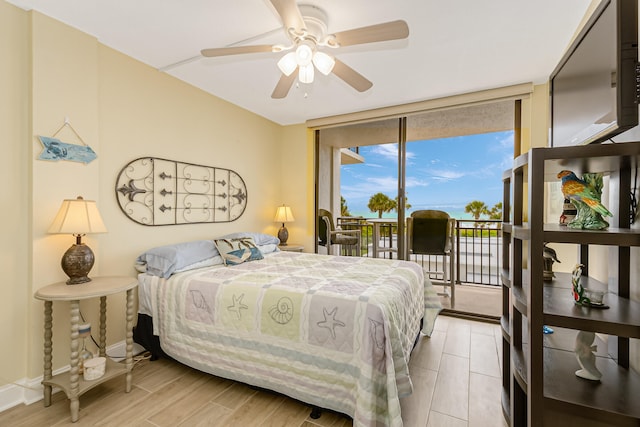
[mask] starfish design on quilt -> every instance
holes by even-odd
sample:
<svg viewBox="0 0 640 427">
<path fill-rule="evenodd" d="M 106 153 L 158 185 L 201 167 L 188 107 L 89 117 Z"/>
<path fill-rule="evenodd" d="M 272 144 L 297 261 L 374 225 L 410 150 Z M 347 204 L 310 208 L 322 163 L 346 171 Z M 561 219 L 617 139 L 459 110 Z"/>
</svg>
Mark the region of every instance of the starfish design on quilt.
<svg viewBox="0 0 640 427">
<path fill-rule="evenodd" d="M 326 307 L 323 307 L 323 312 L 324 320 L 317 323 L 317 327 L 325 328 L 329 330 L 333 339 L 337 338 L 336 337 L 335 329 L 337 326 L 346 327 L 345 323 L 336 319 L 337 312 L 339 307 L 334 307 L 332 311 L 328 312 Z"/>
<path fill-rule="evenodd" d="M 242 302 L 243 297 L 244 299 L 244 294 L 240 294 L 240 296 L 236 296 L 236 294 L 233 294 L 232 298 L 233 304 L 227 307 L 228 311 L 232 312 L 236 312 L 238 320 L 240 320 L 242 315 L 241 314 L 241 310 L 244 309 L 248 309 L 248 306 Z"/>
<path fill-rule="evenodd" d="M 192 297 L 193 305 L 197 308 L 203 310 L 205 310 L 210 313 L 211 311 L 209 306 L 208 305 L 204 296 L 200 290 L 190 290 L 191 295 Z"/>
</svg>

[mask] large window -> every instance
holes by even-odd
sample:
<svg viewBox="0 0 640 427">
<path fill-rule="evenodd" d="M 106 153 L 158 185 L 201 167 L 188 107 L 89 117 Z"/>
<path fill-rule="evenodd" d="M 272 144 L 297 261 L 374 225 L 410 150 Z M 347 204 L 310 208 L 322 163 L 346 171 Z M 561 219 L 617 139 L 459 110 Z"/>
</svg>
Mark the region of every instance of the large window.
<svg viewBox="0 0 640 427">
<path fill-rule="evenodd" d="M 332 211 L 335 217 L 341 217 L 345 202 L 352 216 L 376 217 L 380 215 L 397 218 L 396 243 L 398 247 L 397 256 L 404 259 L 404 219 L 411 210 L 426 206 L 433 201 L 425 200 L 423 189 L 448 179 L 452 181 L 463 176 L 459 171 L 457 176 L 448 165 L 430 163 L 424 155 L 416 158 L 416 152 L 432 151 L 443 150 L 446 145 L 450 145 L 449 159 L 452 153 L 459 153 L 462 161 L 464 147 L 479 135 L 495 140 L 496 150 L 492 162 L 484 167 L 492 168 L 499 178 L 506 165 L 513 158 L 514 100 L 508 100 L 418 113 L 398 118 L 379 120 L 323 129 L 319 131 L 317 141 L 318 164 L 317 179 L 317 207 Z M 392 209 L 373 212 L 369 205 L 370 200 L 380 193 L 394 203 Z M 450 200 L 440 200 L 442 206 L 454 203 L 459 208 L 464 201 L 453 191 L 449 191 Z M 501 198 L 501 186 L 496 191 L 496 201 Z M 460 193 L 468 192 L 470 188 L 460 188 Z M 486 200 L 487 205 L 493 205 L 494 199 Z M 510 146 L 504 148 L 508 139 Z M 431 155 L 430 160 L 438 160 Z"/>
</svg>

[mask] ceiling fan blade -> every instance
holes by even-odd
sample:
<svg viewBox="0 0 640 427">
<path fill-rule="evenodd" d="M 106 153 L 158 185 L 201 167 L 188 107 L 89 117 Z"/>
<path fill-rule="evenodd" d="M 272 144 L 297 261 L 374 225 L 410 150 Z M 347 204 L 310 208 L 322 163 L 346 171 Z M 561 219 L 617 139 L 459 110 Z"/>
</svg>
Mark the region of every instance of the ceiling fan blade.
<svg viewBox="0 0 640 427">
<path fill-rule="evenodd" d="M 402 39 L 407 38 L 409 34 L 409 29 L 407 23 L 402 20 L 398 20 L 385 23 L 339 32 L 333 34 L 333 41 L 330 36 L 327 44 L 331 45 L 336 44 L 339 46 L 348 46 L 382 41 Z"/>
<path fill-rule="evenodd" d="M 303 29 L 306 27 L 298 6 L 295 0 L 270 0 L 272 4 L 281 18 L 285 30 L 294 29 L 296 33 L 301 34 Z"/>
<path fill-rule="evenodd" d="M 282 74 L 280 79 L 277 84 L 271 96 L 272 98 L 277 99 L 281 99 L 286 97 L 296 78 L 297 74 L 296 71 L 288 76 Z"/>
<path fill-rule="evenodd" d="M 372 87 L 373 83 L 352 68 L 347 65 L 341 61 L 335 58 L 335 65 L 332 72 L 337 76 L 355 89 L 360 92 L 364 92 Z"/>
<path fill-rule="evenodd" d="M 201 50 L 201 54 L 206 57 L 214 57 L 232 55 L 253 53 L 270 52 L 274 51 L 272 45 L 254 45 L 250 46 L 241 46 L 231 47 L 215 48 L 205 49 Z"/>
</svg>

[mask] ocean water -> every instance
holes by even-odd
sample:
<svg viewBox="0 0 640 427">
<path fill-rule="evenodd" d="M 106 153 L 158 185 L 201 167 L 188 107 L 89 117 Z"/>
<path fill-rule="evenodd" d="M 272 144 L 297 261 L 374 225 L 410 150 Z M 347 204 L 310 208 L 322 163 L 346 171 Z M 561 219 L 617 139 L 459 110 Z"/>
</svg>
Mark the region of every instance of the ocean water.
<svg viewBox="0 0 640 427">
<path fill-rule="evenodd" d="M 428 209 L 441 210 L 446 212 L 453 218 L 463 220 L 469 220 L 474 219 L 472 215 L 468 213 L 464 212 L 464 209 L 455 208 L 453 209 L 445 207 L 430 207 L 423 209 Z M 372 212 L 365 210 L 350 210 L 351 216 L 361 216 L 367 218 L 377 218 L 378 216 L 377 212 Z M 382 218 L 396 218 L 398 214 L 394 211 L 387 213 L 383 213 Z M 414 209 L 405 211 L 407 217 L 409 217 L 411 213 Z"/>
</svg>

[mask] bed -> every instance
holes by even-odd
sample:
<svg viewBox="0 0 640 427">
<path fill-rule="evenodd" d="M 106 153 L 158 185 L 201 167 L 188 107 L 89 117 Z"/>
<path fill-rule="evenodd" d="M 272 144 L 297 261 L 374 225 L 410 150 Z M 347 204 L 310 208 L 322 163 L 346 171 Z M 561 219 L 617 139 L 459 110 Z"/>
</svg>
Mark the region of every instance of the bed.
<svg viewBox="0 0 640 427">
<path fill-rule="evenodd" d="M 323 255 L 280 251 L 270 236 L 252 233 L 241 233 L 224 237 L 231 250 L 222 249 L 218 238 L 212 249 L 209 241 L 192 242 L 153 249 L 140 256 L 137 263 L 147 270 L 139 275 L 139 322 L 133 339 L 154 352 L 151 333 L 159 338 L 160 348 L 155 350 L 201 371 L 281 393 L 316 407 L 333 410 L 352 416 L 355 426 L 402 426 L 399 398 L 413 392 L 407 364 L 418 333 L 430 335 L 437 315 L 441 308 L 438 297 L 418 264 L 405 261 Z M 152 266 L 158 263 L 157 252 L 162 252 L 159 269 Z M 147 323 L 149 334 L 139 331 Z M 197 260 L 205 248 L 206 259 Z M 238 239 L 246 243 L 235 244 Z"/>
</svg>

